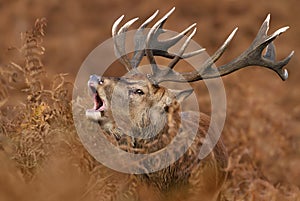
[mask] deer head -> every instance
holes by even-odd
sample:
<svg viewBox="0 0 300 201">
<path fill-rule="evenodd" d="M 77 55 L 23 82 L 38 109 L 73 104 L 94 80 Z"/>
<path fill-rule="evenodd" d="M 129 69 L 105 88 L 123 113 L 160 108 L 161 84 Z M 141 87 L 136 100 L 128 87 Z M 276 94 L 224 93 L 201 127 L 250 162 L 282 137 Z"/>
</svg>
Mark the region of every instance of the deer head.
<svg viewBox="0 0 300 201">
<path fill-rule="evenodd" d="M 109 77 L 102 77 L 95 75 L 91 75 L 88 84 L 94 96 L 94 108 L 87 110 L 87 116 L 91 119 L 100 123 L 107 131 L 111 131 L 117 123 L 119 128 L 120 127 L 131 133 L 132 136 L 138 137 L 149 138 L 160 131 L 164 126 L 167 120 L 166 112 L 170 112 L 170 106 L 174 108 L 179 108 L 179 103 L 192 93 L 192 90 L 177 91 L 168 89 L 155 84 L 144 74 L 140 73 L 133 73 L 121 78 Z"/>
<path fill-rule="evenodd" d="M 158 13 L 158 10 L 151 16 L 137 29 L 134 40 L 135 44 L 135 50 L 131 59 L 125 50 L 126 33 L 130 26 L 139 18 L 135 18 L 125 23 L 118 31 L 118 27 L 124 16 L 116 20 L 112 28 L 115 52 L 121 63 L 125 66 L 129 73 L 121 78 L 109 77 L 103 77 L 95 75 L 91 75 L 88 84 L 94 96 L 94 108 L 86 111 L 86 116 L 91 119 L 100 123 L 106 131 L 110 132 L 115 129 L 116 122 L 114 117 L 118 116 L 120 126 L 129 130 L 137 136 L 151 137 L 151 133 L 159 132 L 169 120 L 170 106 L 174 112 L 180 110 L 179 103 L 192 93 L 192 90 L 180 91 L 171 91 L 159 84 L 166 81 L 177 82 L 193 82 L 205 79 L 209 79 L 227 75 L 237 70 L 250 66 L 259 66 L 268 68 L 274 71 L 285 81 L 288 77 L 287 70 L 283 68 L 290 60 L 293 55 L 293 52 L 283 60 L 279 61 L 275 61 L 275 48 L 273 41 L 282 33 L 286 31 L 289 27 L 283 27 L 270 35 L 266 35 L 269 28 L 270 15 L 267 16 L 250 47 L 239 56 L 228 63 L 214 68 L 213 65 L 222 55 L 238 29 L 236 27 L 233 31 L 217 51 L 195 71 L 180 73 L 173 70 L 176 64 L 182 59 L 188 58 L 196 55 L 202 53 L 204 49 L 186 53 L 185 51 L 192 38 L 196 32 L 195 24 L 190 26 L 176 36 L 165 40 L 158 40 L 158 38 L 164 31 L 162 27 L 168 18 L 174 10 L 174 8 L 156 22 L 147 33 L 145 29 Z M 146 56 L 151 66 L 152 74 L 146 74 L 139 72 L 138 68 L 141 61 L 144 56 Z M 167 67 L 163 68 L 157 66 L 155 56 L 165 57 L 172 60 Z M 185 37 L 185 41 L 177 54 L 173 54 L 167 51 Z M 267 52 L 263 55 L 264 48 Z"/>
</svg>

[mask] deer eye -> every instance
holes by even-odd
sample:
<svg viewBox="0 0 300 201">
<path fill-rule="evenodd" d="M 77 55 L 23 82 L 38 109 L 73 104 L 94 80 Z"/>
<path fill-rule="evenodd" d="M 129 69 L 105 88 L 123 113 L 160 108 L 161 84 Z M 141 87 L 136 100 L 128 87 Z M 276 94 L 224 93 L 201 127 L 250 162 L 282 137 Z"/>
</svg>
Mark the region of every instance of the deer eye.
<svg viewBox="0 0 300 201">
<path fill-rule="evenodd" d="M 134 93 L 139 95 L 143 95 L 145 93 L 140 89 L 136 89 L 134 92 Z"/>
</svg>

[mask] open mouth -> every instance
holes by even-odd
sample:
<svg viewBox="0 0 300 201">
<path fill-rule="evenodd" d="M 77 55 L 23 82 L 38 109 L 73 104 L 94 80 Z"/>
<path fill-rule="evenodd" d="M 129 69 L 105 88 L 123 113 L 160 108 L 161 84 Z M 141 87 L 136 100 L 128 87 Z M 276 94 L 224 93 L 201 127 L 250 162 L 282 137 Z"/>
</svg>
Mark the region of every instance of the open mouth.
<svg viewBox="0 0 300 201">
<path fill-rule="evenodd" d="M 104 111 L 105 109 L 105 103 L 103 99 L 102 100 L 98 93 L 96 89 L 93 85 L 90 85 L 90 88 L 93 94 L 94 101 L 94 105 L 93 110 L 96 111 Z"/>
<path fill-rule="evenodd" d="M 104 116 L 104 112 L 106 109 L 106 104 L 103 98 L 102 99 L 100 95 L 98 92 L 96 87 L 100 84 L 102 83 L 100 82 L 99 81 L 99 77 L 94 75 L 93 74 L 90 78 L 89 82 L 88 80 L 88 85 L 92 93 L 94 105 L 92 109 L 87 109 L 86 112 L 86 117 L 91 120 L 99 122 Z"/>
</svg>

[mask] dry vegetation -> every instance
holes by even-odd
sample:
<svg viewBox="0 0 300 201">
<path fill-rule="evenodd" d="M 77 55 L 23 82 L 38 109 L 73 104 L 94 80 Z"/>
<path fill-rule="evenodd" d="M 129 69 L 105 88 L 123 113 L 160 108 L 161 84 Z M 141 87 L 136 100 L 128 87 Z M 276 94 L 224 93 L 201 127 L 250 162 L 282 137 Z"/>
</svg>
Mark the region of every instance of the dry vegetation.
<svg viewBox="0 0 300 201">
<path fill-rule="evenodd" d="M 236 24 L 240 24 L 240 32 L 223 60 L 227 61 L 247 46 L 254 36 L 266 14 L 271 11 L 275 20 L 271 21 L 271 30 L 288 23 L 292 29 L 279 40 L 277 45 L 280 58 L 293 49 L 297 52 L 289 66 L 291 77 L 285 84 L 269 70 L 255 68 L 244 70 L 224 79 L 228 100 L 227 119 L 223 134 L 230 157 L 228 169 L 231 175 L 224 189 L 223 196 L 224 200 L 300 200 L 300 156 L 300 138 L 299 131 L 300 109 L 299 78 L 300 72 L 296 67 L 300 64 L 297 55 L 299 47 L 299 24 L 297 16 L 297 1 L 267 1 L 258 6 L 256 3 L 234 1 L 213 1 L 205 0 L 188 4 L 179 2 L 171 3 L 155 1 L 151 4 L 134 2 L 126 4 L 116 1 L 107 2 L 91 2 L 84 4 L 71 1 L 52 1 L 42 3 L 34 1 L 18 1 L 0 2 L 0 12 L 9 19 L 0 21 L 0 33 L 8 39 L 1 38 L 0 95 L 0 201 L 27 200 L 110 200 L 119 192 L 126 191 L 124 197 L 131 196 L 136 184 L 134 180 L 104 167 L 91 157 L 80 143 L 73 125 L 71 110 L 71 99 L 72 81 L 82 61 L 91 49 L 108 37 L 111 24 L 121 13 L 128 13 L 128 17 L 149 15 L 159 4 L 163 12 L 175 4 L 177 11 L 168 25 L 179 31 L 191 22 L 200 20 L 200 30 L 195 40 L 202 42 L 205 47 L 214 50 Z M 204 106 L 210 104 L 206 94 L 199 92 L 200 102 L 203 111 L 210 112 Z M 38 19 L 31 29 L 27 24 L 40 16 L 46 16 L 49 26 L 44 18 Z M 17 31 L 22 31 L 20 45 L 12 45 L 18 43 Z M 28 31 L 24 31 L 24 25 Z"/>
</svg>

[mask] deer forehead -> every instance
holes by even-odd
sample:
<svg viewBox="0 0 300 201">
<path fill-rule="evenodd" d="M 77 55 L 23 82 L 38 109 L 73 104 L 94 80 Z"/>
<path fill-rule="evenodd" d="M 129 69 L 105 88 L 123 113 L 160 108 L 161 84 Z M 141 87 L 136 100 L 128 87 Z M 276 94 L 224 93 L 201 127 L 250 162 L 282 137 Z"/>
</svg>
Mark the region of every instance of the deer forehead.
<svg viewBox="0 0 300 201">
<path fill-rule="evenodd" d="M 110 94 L 114 94 L 118 96 L 120 95 L 124 98 L 129 94 L 131 94 L 127 92 L 134 91 L 138 89 L 139 89 L 143 91 L 145 95 L 143 96 L 130 96 L 133 101 L 138 101 L 136 102 L 142 101 L 146 104 L 147 103 L 151 105 L 154 104 L 158 104 L 162 103 L 163 105 L 168 99 L 170 103 L 170 100 L 174 99 L 174 94 L 170 92 L 167 88 L 163 87 L 164 86 L 155 85 L 150 81 L 149 81 L 145 75 L 131 75 L 133 76 L 129 76 L 120 78 L 112 78 L 114 77 L 108 78 L 103 78 L 104 80 L 104 86 L 100 86 L 100 88 L 104 88 L 106 95 L 110 96 Z M 99 90 L 102 91 L 102 89 Z M 105 80 L 107 79 L 108 81 Z"/>
<path fill-rule="evenodd" d="M 135 74 L 131 75 L 128 75 L 120 78 L 112 77 L 104 77 L 104 85 L 102 86 L 106 86 L 117 87 L 124 90 L 127 89 L 139 89 L 146 90 L 143 92 L 152 93 L 161 92 L 165 90 L 165 88 L 157 85 L 155 85 L 150 81 L 149 80 L 146 75 L 142 74 Z"/>
</svg>

